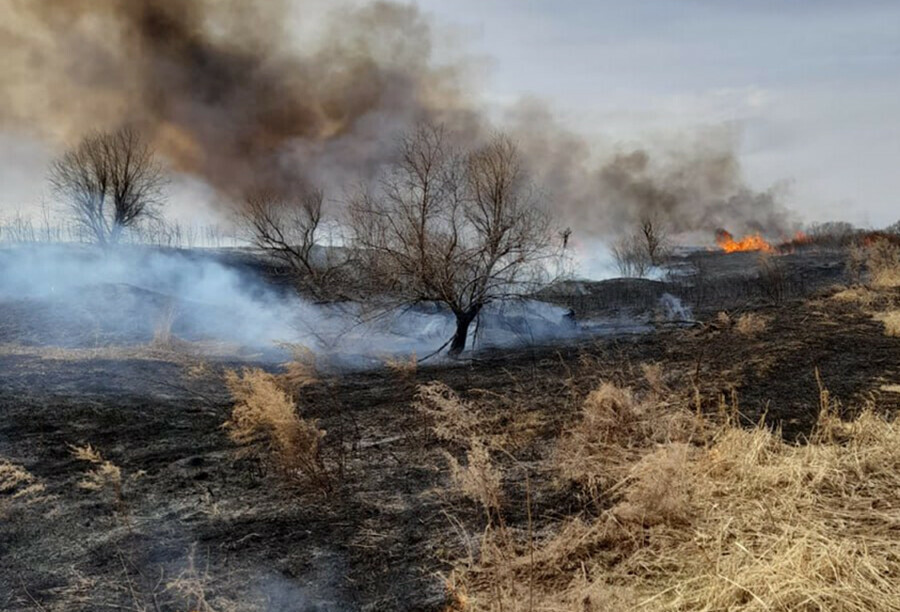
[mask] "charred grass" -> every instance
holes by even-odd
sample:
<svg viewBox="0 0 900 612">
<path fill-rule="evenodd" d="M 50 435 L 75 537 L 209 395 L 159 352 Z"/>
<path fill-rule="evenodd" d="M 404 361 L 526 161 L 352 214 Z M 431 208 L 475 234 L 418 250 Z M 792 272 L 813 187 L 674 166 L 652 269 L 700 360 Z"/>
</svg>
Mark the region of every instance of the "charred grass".
<svg viewBox="0 0 900 612">
<path fill-rule="evenodd" d="M 808 301 L 788 301 L 752 311 L 765 324 L 739 328 L 740 312 L 726 324 L 714 317 L 696 327 L 564 347 L 485 353 L 452 366 L 398 364 L 357 374 L 311 376 L 308 367 L 271 367 L 247 377 L 245 362 L 214 359 L 198 364 L 141 355 L 80 355 L 78 360 L 20 350 L 0 354 L 0 457 L 0 500 L 11 511 L 1 525 L 0 609 L 99 609 L 184 609 L 202 604 L 214 609 L 332 609 L 405 610 L 478 609 L 541 610 L 632 609 L 638 604 L 664 609 L 893 609 L 875 596 L 876 587 L 890 595 L 897 561 L 884 548 L 898 508 L 893 424 L 883 419 L 900 408 L 900 341 L 856 301 L 830 290 Z M 295 418 L 315 423 L 317 451 L 334 484 L 330 492 L 284 477 L 302 467 L 275 460 L 294 444 Z M 224 427 L 254 379 L 281 408 L 245 430 Z M 78 485 L 107 462 L 121 470 L 129 521 L 115 511 L 115 487 L 94 491 Z M 872 304 L 893 304 L 895 287 L 870 288 Z M 70 449 L 87 445 L 100 454 L 97 462 L 79 460 Z M 824 413 L 817 374 L 829 394 Z M 223 372 L 235 370 L 229 392 Z"/>
</svg>

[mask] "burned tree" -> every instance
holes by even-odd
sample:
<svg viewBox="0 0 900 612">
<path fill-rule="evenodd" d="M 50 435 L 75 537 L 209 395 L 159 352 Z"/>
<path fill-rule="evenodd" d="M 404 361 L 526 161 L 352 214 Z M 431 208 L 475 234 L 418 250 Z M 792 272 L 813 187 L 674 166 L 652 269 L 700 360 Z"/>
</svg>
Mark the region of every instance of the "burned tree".
<svg viewBox="0 0 900 612">
<path fill-rule="evenodd" d="M 135 130 L 126 127 L 114 132 L 95 133 L 84 138 L 78 146 L 66 153 L 52 164 L 50 171 L 50 182 L 55 192 L 64 199 L 78 225 L 86 236 L 103 245 L 114 244 L 119 241 L 124 230 L 137 224 L 142 220 L 156 217 L 162 202 L 162 191 L 165 181 L 160 166 L 155 162 L 152 149 Z"/>
<path fill-rule="evenodd" d="M 524 294 L 542 279 L 550 253 L 552 235 L 548 217 L 540 209 L 515 145 L 501 134 L 482 147 L 464 154 L 457 151 L 442 128 L 424 125 L 402 139 L 399 158 L 381 178 L 377 186 L 359 193 L 349 205 L 354 241 L 372 279 L 381 290 L 407 303 L 430 302 L 445 304 L 456 318 L 456 331 L 450 343 L 450 354 L 457 355 L 465 348 L 470 326 L 484 306 L 494 300 Z"/>
</svg>

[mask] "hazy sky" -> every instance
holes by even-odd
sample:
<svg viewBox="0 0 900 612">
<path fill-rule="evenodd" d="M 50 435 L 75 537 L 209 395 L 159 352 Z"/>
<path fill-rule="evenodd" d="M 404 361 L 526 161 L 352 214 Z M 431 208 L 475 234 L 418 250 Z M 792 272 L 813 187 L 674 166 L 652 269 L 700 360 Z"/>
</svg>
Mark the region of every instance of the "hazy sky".
<svg viewBox="0 0 900 612">
<path fill-rule="evenodd" d="M 741 159 L 752 186 L 762 189 L 781 179 L 792 182 L 786 202 L 806 219 L 843 219 L 865 225 L 884 225 L 900 218 L 900 3 L 896 1 L 685 0 L 599 1 L 573 0 L 420 0 L 419 5 L 441 22 L 455 25 L 469 50 L 485 57 L 489 72 L 484 82 L 490 102 L 500 106 L 528 94 L 550 101 L 571 128 L 617 140 L 645 141 L 700 125 L 731 123 L 741 134 Z"/>
</svg>

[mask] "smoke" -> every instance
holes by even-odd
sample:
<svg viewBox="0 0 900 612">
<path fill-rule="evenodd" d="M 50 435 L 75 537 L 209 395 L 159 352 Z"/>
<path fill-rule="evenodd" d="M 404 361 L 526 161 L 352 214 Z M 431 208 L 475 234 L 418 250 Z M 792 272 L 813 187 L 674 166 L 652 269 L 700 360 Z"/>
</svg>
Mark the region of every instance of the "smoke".
<svg viewBox="0 0 900 612">
<path fill-rule="evenodd" d="M 435 306 L 373 312 L 356 303 L 322 305 L 309 303 L 290 288 L 264 281 L 260 270 L 261 262 L 251 256 L 131 247 L 111 251 L 76 245 L 36 245 L 0 249 L 0 309 L 4 323 L 0 327 L 0 342 L 78 348 L 145 345 L 153 340 L 161 326 L 168 326 L 176 339 L 195 343 L 194 348 L 233 357 L 243 355 L 258 360 L 282 360 L 288 355 L 282 344 L 301 344 L 320 354 L 324 362 L 337 367 L 361 368 L 380 365 L 389 355 L 430 354 L 445 344 L 456 330 L 454 316 L 446 309 Z M 484 309 L 472 341 L 476 347 L 507 347 L 573 337 L 580 333 L 563 308 L 535 301 L 490 304 Z"/>
<path fill-rule="evenodd" d="M 387 157 L 392 132 L 421 119 L 447 122 L 463 130 L 469 117 L 462 94 L 461 67 L 433 65 L 430 26 L 414 7 L 384 2 L 327 14 L 322 34 L 299 48 L 289 30 L 292 14 L 321 14 L 311 2 L 219 0 L 72 0 L 53 2 L 14 1 L 3 10 L 0 49 L 4 56 L 0 85 L 11 97 L 0 111 L 0 125 L 38 129 L 46 137 L 70 142 L 89 128 L 107 128 L 125 124 L 140 125 L 176 171 L 197 175 L 224 194 L 237 197 L 259 186 L 286 192 L 337 168 L 364 174 Z"/>
<path fill-rule="evenodd" d="M 390 2 L 329 4 L 328 12 L 313 0 L 249 2 L 239 0 L 69 0 L 62 2 L 9 0 L 0 14 L 0 53 L 4 53 L 0 84 L 8 99 L 0 110 L 0 129 L 29 130 L 59 144 L 71 144 L 87 130 L 134 124 L 144 130 L 175 171 L 199 177 L 227 200 L 237 200 L 260 186 L 287 193 L 311 181 L 338 194 L 341 188 L 371 178 L 382 164 L 392 159 L 397 133 L 422 120 L 442 122 L 466 142 L 479 142 L 490 123 L 470 76 L 472 66 L 462 59 L 437 61 L 435 27 L 415 6 Z M 775 190 L 755 191 L 745 183 L 737 157 L 737 139 L 729 130 L 705 131 L 660 145 L 622 149 L 600 142 L 592 142 L 561 125 L 547 108 L 529 100 L 515 106 L 500 126 L 513 133 L 557 218 L 585 236 L 606 237 L 631 229 L 638 220 L 651 216 L 675 233 L 726 227 L 736 231 L 783 233 L 790 220 Z"/>
<path fill-rule="evenodd" d="M 791 214 L 781 201 L 785 186 L 777 185 L 764 191 L 753 190 L 745 180 L 737 154 L 739 142 L 736 133 L 727 127 L 701 129 L 692 134 L 671 135 L 651 146 L 624 148 L 611 146 L 607 143 L 590 142 L 558 123 L 547 108 L 533 101 L 525 101 L 511 111 L 509 121 L 529 161 L 536 182 L 543 187 L 559 217 L 581 232 L 588 228 L 588 235 L 607 237 L 634 230 L 641 221 L 650 219 L 672 234 L 702 231 L 712 234 L 718 228 L 727 227 L 739 232 L 759 232 L 786 235 L 794 224 Z"/>
</svg>

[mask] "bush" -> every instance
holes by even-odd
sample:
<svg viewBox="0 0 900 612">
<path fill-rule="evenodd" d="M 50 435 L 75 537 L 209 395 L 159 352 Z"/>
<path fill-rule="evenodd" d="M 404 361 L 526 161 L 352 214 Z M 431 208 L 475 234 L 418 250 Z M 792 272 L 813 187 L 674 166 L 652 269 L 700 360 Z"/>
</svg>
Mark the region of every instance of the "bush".
<svg viewBox="0 0 900 612">
<path fill-rule="evenodd" d="M 266 444 L 268 451 L 267 455 L 287 477 L 304 479 L 320 489 L 331 490 L 330 479 L 321 455 L 320 441 L 326 432 L 318 428 L 317 421 L 298 417 L 294 399 L 279 386 L 276 377 L 260 369 L 248 368 L 239 373 L 231 370 L 225 372 L 226 385 L 235 401 L 230 420 L 224 424 L 234 442 L 244 445 L 258 443 Z"/>
</svg>

